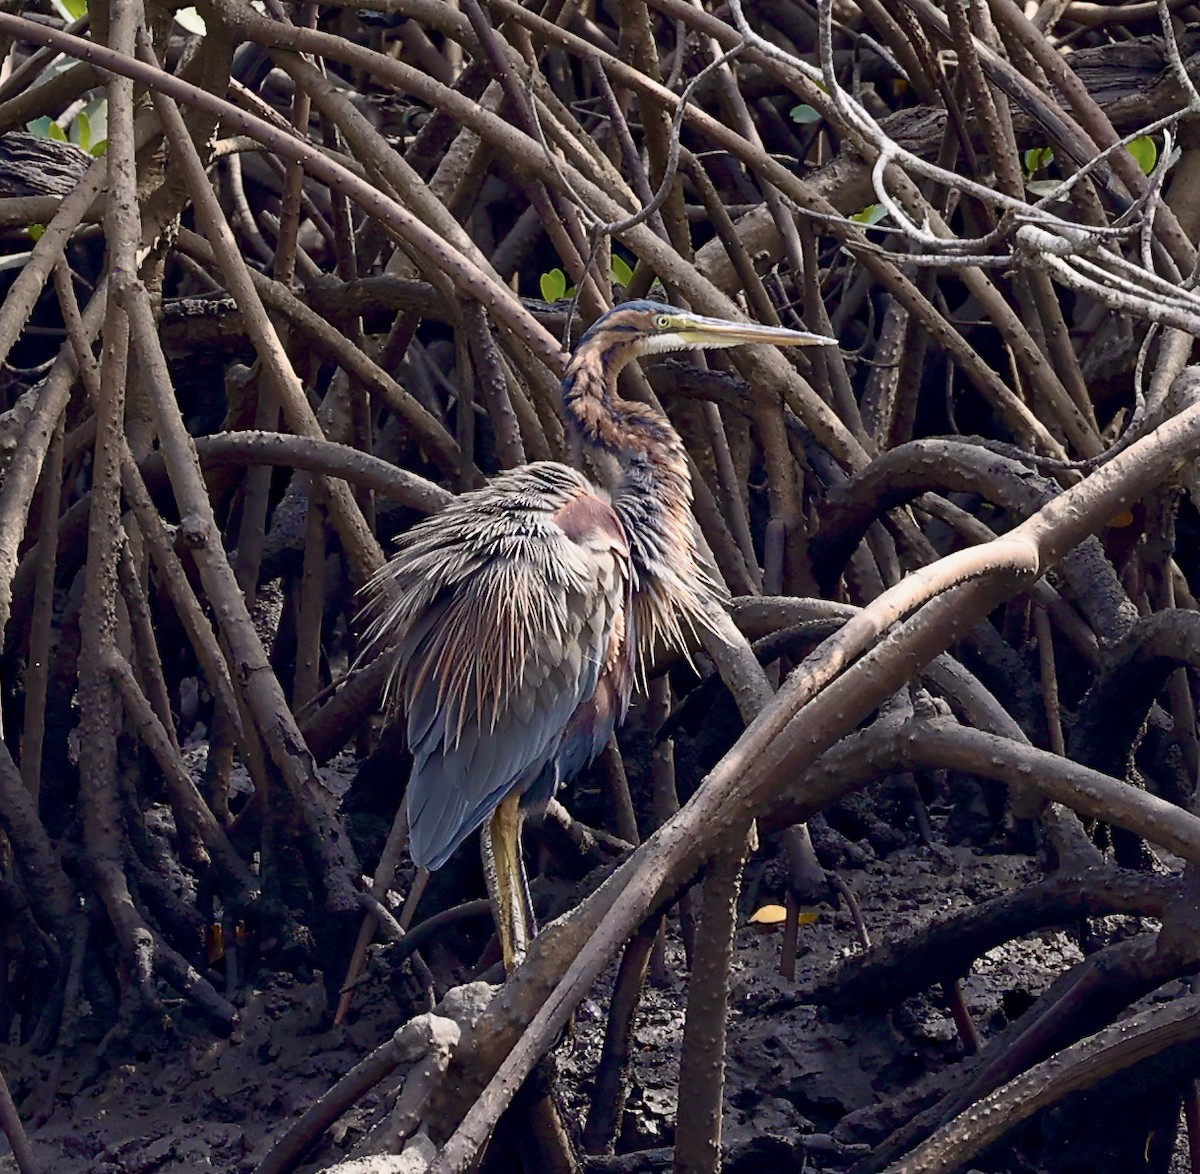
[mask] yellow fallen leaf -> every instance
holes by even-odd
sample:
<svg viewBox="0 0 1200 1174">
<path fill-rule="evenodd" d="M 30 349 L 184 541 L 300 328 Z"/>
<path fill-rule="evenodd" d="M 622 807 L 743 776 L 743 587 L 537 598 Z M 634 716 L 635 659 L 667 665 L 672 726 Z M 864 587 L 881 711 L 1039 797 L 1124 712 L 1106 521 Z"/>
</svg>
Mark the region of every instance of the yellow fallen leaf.
<svg viewBox="0 0 1200 1174">
<path fill-rule="evenodd" d="M 783 905 L 769 904 L 758 909 L 749 919 L 750 923 L 768 926 L 780 924 L 786 921 L 787 915 L 786 909 Z"/>
</svg>

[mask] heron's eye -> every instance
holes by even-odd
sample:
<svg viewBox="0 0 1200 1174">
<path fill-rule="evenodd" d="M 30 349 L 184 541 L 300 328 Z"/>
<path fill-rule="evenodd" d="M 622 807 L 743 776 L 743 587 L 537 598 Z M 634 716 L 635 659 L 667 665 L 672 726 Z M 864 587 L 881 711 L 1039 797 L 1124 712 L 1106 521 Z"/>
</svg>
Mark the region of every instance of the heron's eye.
<svg viewBox="0 0 1200 1174">
<path fill-rule="evenodd" d="M 665 329 L 669 328 L 671 324 L 671 320 L 669 316 L 660 314 L 655 317 L 655 326 L 660 329 Z"/>
</svg>

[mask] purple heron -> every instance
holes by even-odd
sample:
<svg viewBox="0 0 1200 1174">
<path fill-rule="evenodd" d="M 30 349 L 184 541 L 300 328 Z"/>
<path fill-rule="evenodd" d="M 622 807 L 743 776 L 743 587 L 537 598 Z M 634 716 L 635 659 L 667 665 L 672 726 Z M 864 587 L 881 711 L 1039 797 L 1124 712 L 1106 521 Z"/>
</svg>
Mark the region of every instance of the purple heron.
<svg viewBox="0 0 1200 1174">
<path fill-rule="evenodd" d="M 658 303 L 630 300 L 601 316 L 583 335 L 569 361 L 561 387 L 566 417 L 586 447 L 615 457 L 622 471 L 610 496 L 566 464 L 540 461 L 504 472 L 411 529 L 401 540 L 398 552 L 365 588 L 374 617 L 369 637 L 395 649 L 390 696 L 404 716 L 414 762 L 407 792 L 411 855 L 416 865 L 434 871 L 475 829 L 483 827 L 484 864 L 507 968 L 522 959 L 533 927 L 519 837 L 524 811 L 544 807 L 559 786 L 596 756 L 626 712 L 635 678 L 656 642 L 680 647 L 720 598 L 697 547 L 688 459 L 681 438 L 660 411 L 617 395 L 616 378 L 627 362 L 645 354 L 755 343 L 820 346 L 837 340 L 805 332 L 709 318 Z"/>
</svg>

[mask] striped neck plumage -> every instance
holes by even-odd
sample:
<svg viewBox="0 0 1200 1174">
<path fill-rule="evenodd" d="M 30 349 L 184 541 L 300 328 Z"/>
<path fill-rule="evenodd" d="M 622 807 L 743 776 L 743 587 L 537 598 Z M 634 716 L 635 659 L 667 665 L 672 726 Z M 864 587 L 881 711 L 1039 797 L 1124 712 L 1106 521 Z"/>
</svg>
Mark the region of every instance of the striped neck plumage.
<svg viewBox="0 0 1200 1174">
<path fill-rule="evenodd" d="M 585 343 L 572 358 L 563 381 L 564 408 L 572 425 L 586 445 L 617 458 L 623 473 L 612 492 L 612 503 L 629 541 L 636 582 L 634 623 L 640 648 L 639 671 L 643 673 L 655 641 L 684 649 L 692 643 L 687 634 L 704 625 L 707 607 L 723 593 L 711 579 L 700 558 L 691 507 L 692 487 L 688 457 L 681 439 L 667 418 L 652 406 L 619 397 L 615 379 L 634 349 L 590 348 Z"/>
<path fill-rule="evenodd" d="M 616 391 L 616 377 L 633 355 L 610 348 L 603 351 L 583 346 L 571 359 L 562 383 L 563 401 L 569 421 L 584 443 L 616 458 L 627 475 L 621 484 L 633 477 L 640 488 L 651 489 L 650 482 L 665 494 L 670 504 L 688 509 L 691 498 L 691 482 L 687 455 L 679 435 L 666 417 L 651 405 L 625 400 Z"/>
</svg>

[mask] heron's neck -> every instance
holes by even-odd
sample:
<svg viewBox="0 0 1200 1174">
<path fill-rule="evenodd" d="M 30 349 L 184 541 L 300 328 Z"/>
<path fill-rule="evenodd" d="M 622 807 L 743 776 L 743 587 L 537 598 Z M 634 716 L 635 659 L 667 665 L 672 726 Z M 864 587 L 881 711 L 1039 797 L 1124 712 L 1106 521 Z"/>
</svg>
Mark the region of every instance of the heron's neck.
<svg viewBox="0 0 1200 1174">
<path fill-rule="evenodd" d="M 687 455 L 680 438 L 667 418 L 652 406 L 622 399 L 615 390 L 616 370 L 611 368 L 596 370 L 572 363 L 563 380 L 564 407 L 573 426 L 585 444 L 610 454 L 619 461 L 624 474 L 614 493 L 614 498 L 627 494 L 655 497 L 668 510 L 682 510 L 690 516 L 691 484 Z"/>
<path fill-rule="evenodd" d="M 687 453 L 679 436 L 662 413 L 645 404 L 623 400 L 615 391 L 615 371 L 599 373 L 573 362 L 563 382 L 564 406 L 583 442 L 616 457 L 624 472 L 612 493 L 612 503 L 626 533 L 635 572 L 634 621 L 644 657 L 656 638 L 678 648 L 687 646 L 684 630 L 703 623 L 707 601 L 720 594 L 701 561 L 691 509 L 692 489 Z"/>
</svg>

